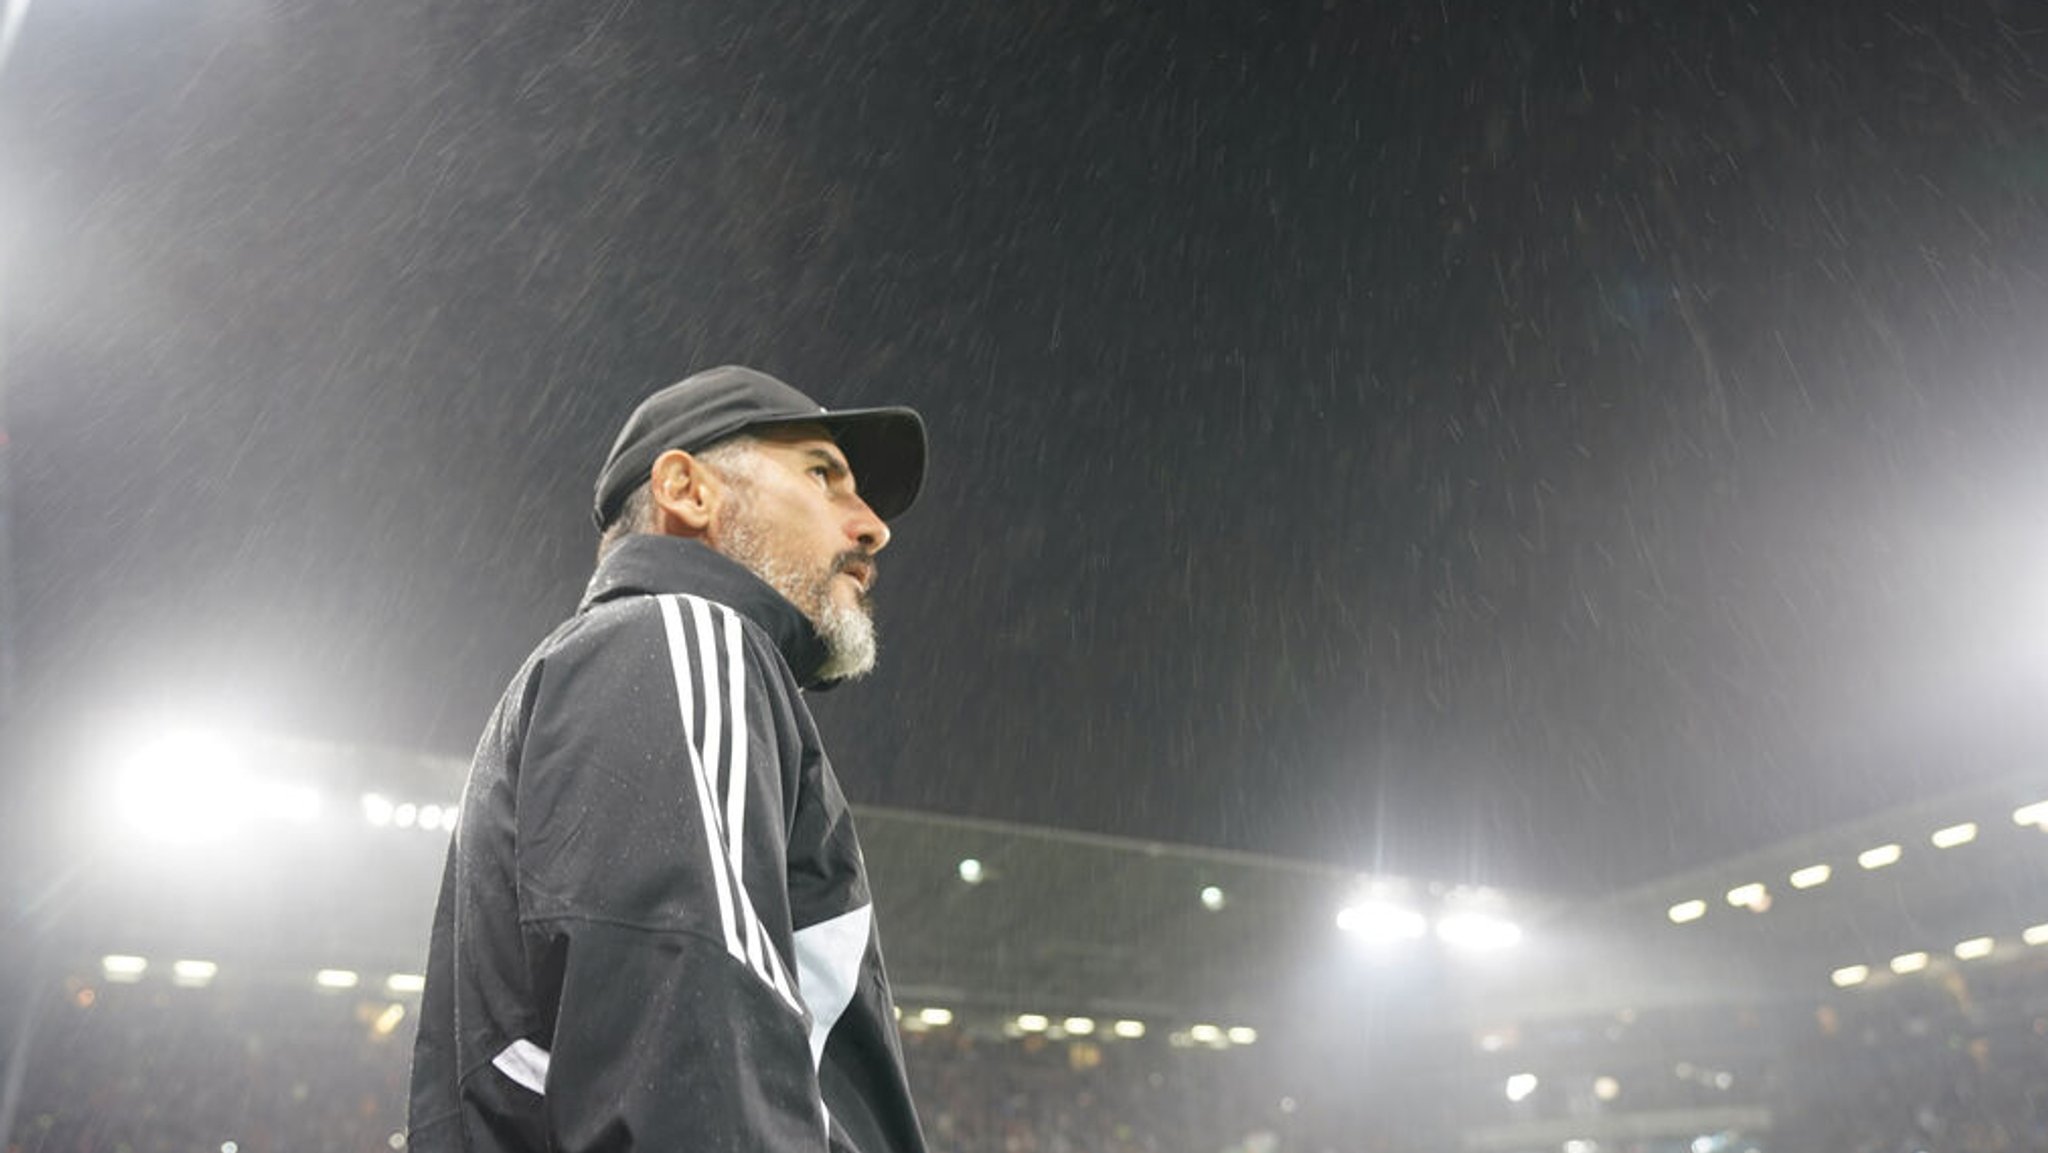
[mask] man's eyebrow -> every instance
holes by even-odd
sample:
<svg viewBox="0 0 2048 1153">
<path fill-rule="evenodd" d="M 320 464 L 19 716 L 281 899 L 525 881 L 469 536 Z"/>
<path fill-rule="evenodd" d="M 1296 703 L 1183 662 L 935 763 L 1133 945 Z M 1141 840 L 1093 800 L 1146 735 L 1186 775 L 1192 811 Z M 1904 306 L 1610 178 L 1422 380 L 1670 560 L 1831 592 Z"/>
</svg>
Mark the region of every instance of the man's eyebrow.
<svg viewBox="0 0 2048 1153">
<path fill-rule="evenodd" d="M 810 447 L 802 450 L 805 455 L 827 466 L 837 475 L 849 475 L 850 471 L 846 463 L 838 456 L 826 450 L 816 447 Z"/>
</svg>

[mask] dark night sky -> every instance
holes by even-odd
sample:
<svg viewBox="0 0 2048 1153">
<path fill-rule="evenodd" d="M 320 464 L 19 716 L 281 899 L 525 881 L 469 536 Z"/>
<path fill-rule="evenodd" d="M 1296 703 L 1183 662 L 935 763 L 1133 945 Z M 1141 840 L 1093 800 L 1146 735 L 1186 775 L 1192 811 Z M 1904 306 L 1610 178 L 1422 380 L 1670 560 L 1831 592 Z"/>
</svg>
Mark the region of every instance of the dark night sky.
<svg viewBox="0 0 2048 1153">
<path fill-rule="evenodd" d="M 619 420 L 640 394 L 701 366 L 751 362 L 833 403 L 905 401 L 927 414 L 936 452 L 930 486 L 883 560 L 884 670 L 814 703 L 854 800 L 1534 886 L 1612 887 L 2026 763 L 2047 748 L 2048 224 L 2048 17 L 2031 4 L 1354 3 L 1208 5 L 801 3 L 566 4 L 46 1 L 31 8 L 0 86 L 0 357 L 14 484 L 14 646 L 23 715 L 61 727 L 93 711 L 170 711 L 352 741 L 463 752 L 526 649 L 572 606 L 590 564 L 589 482 Z"/>
</svg>

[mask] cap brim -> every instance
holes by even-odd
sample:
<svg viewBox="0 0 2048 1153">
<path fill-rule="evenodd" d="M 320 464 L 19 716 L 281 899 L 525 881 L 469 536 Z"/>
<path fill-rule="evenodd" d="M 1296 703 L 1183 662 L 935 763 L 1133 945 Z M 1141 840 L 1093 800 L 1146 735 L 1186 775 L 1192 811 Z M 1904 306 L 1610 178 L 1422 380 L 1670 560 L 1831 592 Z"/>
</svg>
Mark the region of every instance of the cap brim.
<svg viewBox="0 0 2048 1153">
<path fill-rule="evenodd" d="M 927 442 L 923 420 L 914 410 L 902 407 L 836 410 L 759 424 L 817 424 L 826 428 L 846 457 L 861 497 L 881 520 L 891 520 L 911 507 L 921 491 L 926 466 Z"/>
</svg>

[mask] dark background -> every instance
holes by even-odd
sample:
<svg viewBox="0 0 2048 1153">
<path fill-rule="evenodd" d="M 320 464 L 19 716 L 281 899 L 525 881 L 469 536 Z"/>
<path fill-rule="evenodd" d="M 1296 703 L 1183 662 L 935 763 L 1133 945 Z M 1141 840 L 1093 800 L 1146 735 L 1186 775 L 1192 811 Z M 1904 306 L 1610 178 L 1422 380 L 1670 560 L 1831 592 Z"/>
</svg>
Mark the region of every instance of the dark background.
<svg viewBox="0 0 2048 1153">
<path fill-rule="evenodd" d="M 588 488 L 619 420 L 645 391 L 712 363 L 750 362 L 834 404 L 904 401 L 926 413 L 935 446 L 930 485 L 882 561 L 884 666 L 869 683 L 813 699 L 852 799 L 1526 887 L 1603 890 L 2028 764 L 2048 745 L 2048 547 L 2039 506 L 2048 486 L 2048 19 L 2032 4 L 1843 2 L 1782 7 L 1664 3 L 840 4 L 45 2 L 28 11 L 0 84 L 0 395 L 5 397 L 16 718 L 52 732 L 154 715 L 459 754 L 527 648 L 573 605 L 593 557 Z M 51 764 L 9 771 L 17 799 L 94 767 Z"/>
</svg>

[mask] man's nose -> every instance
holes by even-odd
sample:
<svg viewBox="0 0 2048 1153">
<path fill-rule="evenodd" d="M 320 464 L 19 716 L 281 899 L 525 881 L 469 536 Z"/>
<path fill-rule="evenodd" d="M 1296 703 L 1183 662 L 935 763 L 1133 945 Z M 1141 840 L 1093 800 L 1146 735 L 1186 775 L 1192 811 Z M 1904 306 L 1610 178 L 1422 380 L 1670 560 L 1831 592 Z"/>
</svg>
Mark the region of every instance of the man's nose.
<svg viewBox="0 0 2048 1153">
<path fill-rule="evenodd" d="M 891 538 L 891 533 L 886 523 L 862 500 L 857 495 L 854 499 L 857 506 L 856 513 L 847 525 L 847 534 L 865 551 L 871 554 L 877 553 L 886 547 Z"/>
</svg>

